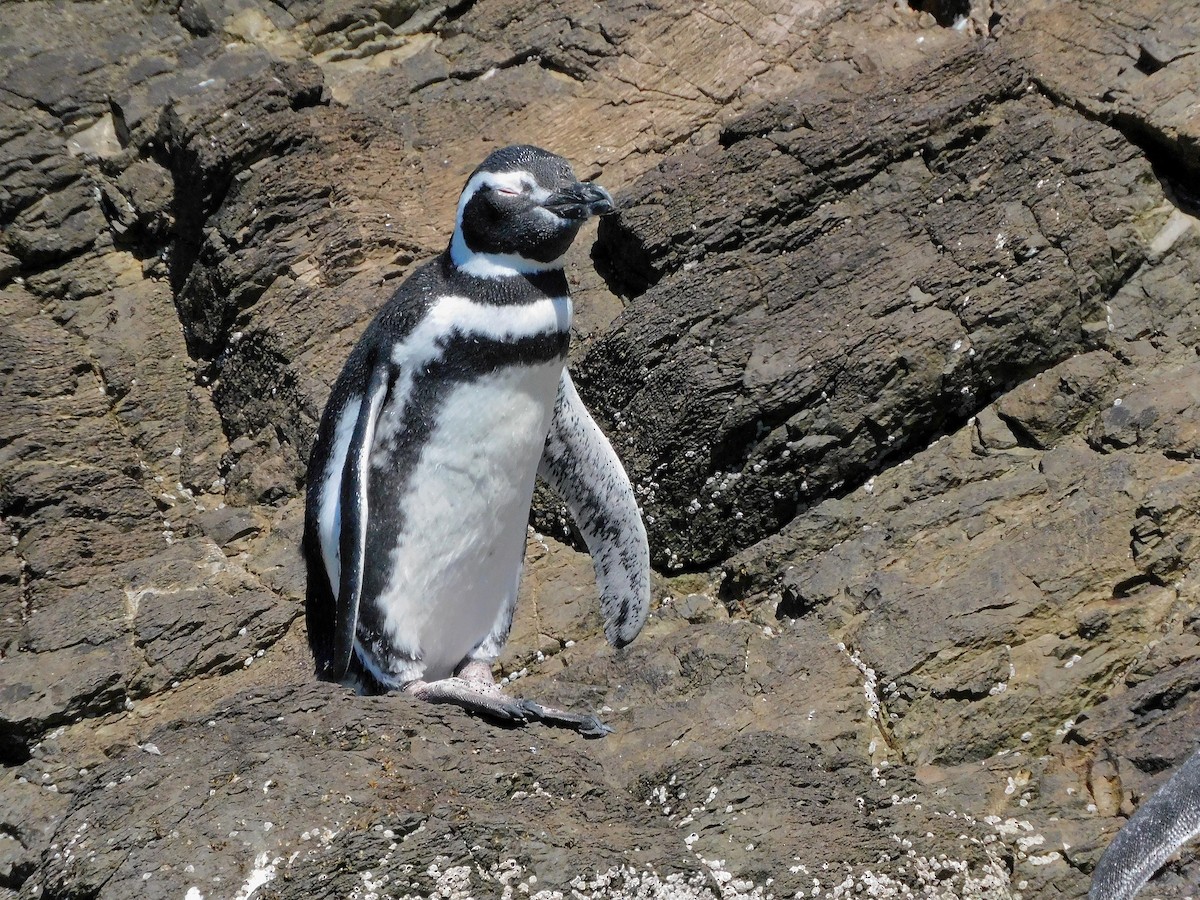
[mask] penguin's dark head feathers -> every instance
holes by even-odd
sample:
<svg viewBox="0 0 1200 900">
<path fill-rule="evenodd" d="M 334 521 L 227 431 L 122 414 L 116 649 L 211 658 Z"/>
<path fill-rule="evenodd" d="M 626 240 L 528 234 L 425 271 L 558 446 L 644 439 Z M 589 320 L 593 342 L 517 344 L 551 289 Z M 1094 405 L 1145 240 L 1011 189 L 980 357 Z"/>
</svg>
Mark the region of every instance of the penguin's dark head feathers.
<svg viewBox="0 0 1200 900">
<path fill-rule="evenodd" d="M 585 221 L 590 217 L 613 211 L 612 197 L 600 186 L 578 180 L 566 159 L 533 146 L 515 145 L 495 151 L 472 173 L 460 198 L 450 252 L 455 266 L 484 275 L 520 274 L 561 267 L 561 259 Z"/>
</svg>

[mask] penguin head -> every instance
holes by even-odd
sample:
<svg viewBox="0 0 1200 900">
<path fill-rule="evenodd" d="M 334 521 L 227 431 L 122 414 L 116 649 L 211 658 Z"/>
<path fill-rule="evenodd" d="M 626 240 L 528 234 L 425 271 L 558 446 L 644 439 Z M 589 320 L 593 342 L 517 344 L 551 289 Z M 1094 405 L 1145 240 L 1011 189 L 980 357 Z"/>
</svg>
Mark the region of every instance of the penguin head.
<svg viewBox="0 0 1200 900">
<path fill-rule="evenodd" d="M 458 203 L 455 229 L 449 249 L 454 266 L 469 273 L 493 278 L 562 268 L 562 258 L 586 219 L 614 211 L 612 197 L 599 185 L 578 181 L 566 159 L 533 146 L 515 145 L 492 152 L 468 179 Z"/>
</svg>

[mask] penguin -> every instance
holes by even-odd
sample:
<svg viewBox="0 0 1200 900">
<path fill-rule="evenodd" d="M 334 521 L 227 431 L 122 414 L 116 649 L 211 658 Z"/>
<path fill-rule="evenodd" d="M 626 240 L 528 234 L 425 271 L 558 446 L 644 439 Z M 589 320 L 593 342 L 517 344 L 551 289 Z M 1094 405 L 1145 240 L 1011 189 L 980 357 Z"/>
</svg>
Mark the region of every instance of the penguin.
<svg viewBox="0 0 1200 900">
<path fill-rule="evenodd" d="M 572 311 L 563 258 L 585 220 L 614 211 L 612 197 L 600 185 L 578 181 L 566 159 L 535 146 L 517 145 L 493 151 L 469 177 L 458 201 L 453 233 L 446 250 L 414 271 L 375 316 L 350 354 L 328 397 L 308 466 L 304 546 L 308 564 L 306 619 L 318 677 L 374 693 L 398 690 L 424 701 L 455 704 L 475 713 L 516 724 L 539 721 L 598 738 L 612 731 L 594 715 L 569 712 L 503 693 L 490 672 L 510 633 L 521 574 L 535 476 L 540 475 L 564 500 L 592 556 L 608 642 L 622 648 L 639 635 L 649 608 L 649 554 L 646 534 L 631 483 L 612 447 L 583 404 L 565 367 Z"/>
<path fill-rule="evenodd" d="M 1119 832 L 1102 856 L 1094 871 L 1088 896 L 1089 900 L 1131 900 L 1171 855 L 1200 833 L 1200 750 L 1196 750 L 1158 791 L 1142 804 Z"/>
</svg>

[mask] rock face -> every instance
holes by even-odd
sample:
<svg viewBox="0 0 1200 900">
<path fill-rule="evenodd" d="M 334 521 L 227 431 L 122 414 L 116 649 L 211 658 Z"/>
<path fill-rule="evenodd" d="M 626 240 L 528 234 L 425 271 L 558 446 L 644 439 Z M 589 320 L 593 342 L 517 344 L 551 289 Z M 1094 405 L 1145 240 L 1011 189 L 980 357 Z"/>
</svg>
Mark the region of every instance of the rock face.
<svg viewBox="0 0 1200 900">
<path fill-rule="evenodd" d="M 601 237 L 597 250 L 618 289 L 638 297 L 618 328 L 603 337 L 587 358 L 581 378 L 632 436 L 632 465 L 643 481 L 658 550 L 668 568 L 708 565 L 778 530 L 818 499 L 842 492 L 958 427 L 997 396 L 1094 343 L 1105 330 L 1105 305 L 1143 261 L 1135 230 L 1162 199 L 1143 154 L 1117 132 L 1056 108 L 1037 93 L 1001 50 L 985 44 L 916 74 L 883 82 L 878 94 L 776 103 L 732 124 L 712 146 L 661 165 L 636 185 L 625 218 Z M 665 394 L 678 398 L 663 416 Z"/>
<path fill-rule="evenodd" d="M 488 3 L 187 1 L 154 5 L 33 2 L 0 7 L 0 891 L 1 898 L 562 896 L 1083 898 L 1091 869 L 1121 823 L 1193 750 L 1200 720 L 1200 477 L 1200 271 L 1197 23 L 1185 4 L 898 3 Z M 600 743 L 544 729 L 508 729 L 398 697 L 361 698 L 313 681 L 303 633 L 300 533 L 305 459 L 328 388 L 369 316 L 413 265 L 444 246 L 462 179 L 491 148 L 518 140 L 550 147 L 617 192 L 621 211 L 574 251 L 576 381 L 638 483 L 658 570 L 655 613 L 640 639 L 619 653 L 604 645 L 590 568 L 552 495 L 538 495 L 517 626 L 500 670 L 533 697 L 603 712 L 617 732 Z M 1146 888 L 1159 898 L 1191 896 L 1200 868 L 1188 850 Z"/>
</svg>

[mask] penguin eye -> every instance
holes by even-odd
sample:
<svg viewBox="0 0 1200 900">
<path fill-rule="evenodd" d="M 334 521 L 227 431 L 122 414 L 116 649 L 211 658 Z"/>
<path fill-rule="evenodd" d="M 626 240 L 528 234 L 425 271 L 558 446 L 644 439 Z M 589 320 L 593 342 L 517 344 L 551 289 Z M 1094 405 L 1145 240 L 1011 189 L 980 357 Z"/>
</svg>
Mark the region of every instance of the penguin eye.
<svg viewBox="0 0 1200 900">
<path fill-rule="evenodd" d="M 496 189 L 498 193 L 499 193 L 505 196 L 515 196 L 519 195 L 519 191 L 514 189 L 501 187 Z"/>
</svg>

